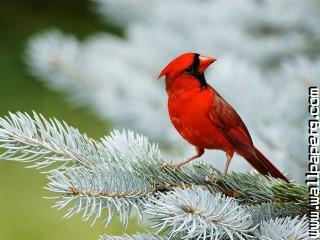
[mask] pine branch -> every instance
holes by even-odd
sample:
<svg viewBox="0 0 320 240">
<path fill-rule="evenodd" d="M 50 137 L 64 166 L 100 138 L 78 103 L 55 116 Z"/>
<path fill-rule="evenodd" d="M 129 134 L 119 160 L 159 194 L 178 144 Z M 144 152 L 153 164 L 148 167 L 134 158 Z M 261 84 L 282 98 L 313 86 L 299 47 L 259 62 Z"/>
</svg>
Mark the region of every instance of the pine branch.
<svg viewBox="0 0 320 240">
<path fill-rule="evenodd" d="M 275 203 L 270 202 L 266 203 L 249 205 L 244 206 L 251 215 L 253 220 L 254 224 L 260 224 L 262 220 L 263 221 L 267 221 L 271 219 L 278 218 L 292 217 L 293 218 L 297 216 L 303 217 L 308 211 L 308 206 L 301 204 L 292 202 L 284 203 Z"/>
<path fill-rule="evenodd" d="M 187 189 L 178 189 L 178 188 L 166 194 L 162 193 L 150 199 L 150 203 L 146 207 L 145 213 L 151 215 L 152 227 L 159 228 L 158 232 L 166 232 L 170 238 L 178 235 L 182 239 L 190 239 L 194 238 L 203 239 L 223 239 L 227 236 L 231 239 L 251 239 L 254 237 L 250 234 L 254 232 L 255 228 L 253 225 L 250 214 L 233 199 L 217 193 L 213 194 L 207 190 L 201 188 Z"/>
<path fill-rule="evenodd" d="M 0 158 L 32 163 L 34 167 L 43 168 L 57 162 L 64 164 L 76 163 L 89 167 L 113 168 L 112 166 L 123 169 L 123 171 L 144 179 L 161 191 L 166 191 L 176 187 L 196 185 L 210 186 L 216 191 L 220 191 L 245 203 L 280 202 L 297 201 L 306 203 L 307 191 L 305 186 L 294 184 L 287 184 L 282 181 L 257 175 L 245 174 L 232 174 L 225 177 L 221 176 L 219 171 L 208 165 L 187 165 L 176 171 L 162 167 L 164 163 L 157 145 L 150 143 L 146 137 L 126 131 L 121 132 L 115 131 L 98 142 L 84 135 L 80 134 L 78 130 L 54 119 L 47 120 L 42 116 L 34 113 L 34 120 L 27 114 L 20 113 L 14 114 L 10 113 L 8 117 L 0 119 L 0 146 L 8 150 L 0 156 Z"/>
<path fill-rule="evenodd" d="M 287 230 L 288 236 L 304 236 L 304 224 L 298 225 L 299 220 L 285 218 L 291 216 L 302 216 L 308 211 L 308 192 L 305 186 L 255 174 L 234 173 L 224 177 L 212 166 L 201 164 L 192 165 L 188 164 L 177 170 L 162 167 L 164 163 L 158 146 L 149 142 L 147 138 L 129 131 L 114 131 L 99 142 L 79 133 L 77 129 L 71 127 L 54 119 L 47 120 L 41 115 L 34 113 L 32 119 L 28 114 L 18 113 L 14 114 L 10 113 L 8 117 L 0 118 L 0 146 L 6 150 L 0 157 L 12 160 L 31 163 L 32 167 L 41 168 L 52 166 L 57 168 L 46 172 L 49 181 L 47 189 L 57 194 L 50 198 L 58 199 L 54 207 L 61 208 L 68 208 L 66 218 L 81 212 L 84 220 L 92 219 L 92 225 L 99 218 L 104 217 L 107 226 L 114 216 L 119 215 L 123 224 L 126 225 L 133 209 L 142 221 L 143 214 L 149 216 L 153 227 L 160 233 L 167 234 L 163 239 L 218 239 L 222 240 L 233 239 L 254 239 L 256 235 L 268 236 L 271 228 L 296 229 L 295 233 Z M 156 239 L 162 239 L 159 235 L 141 235 L 108 238 L 110 239 L 144 239 L 148 237 Z M 267 221 L 257 230 L 257 226 L 262 220 Z M 282 221 L 275 217 L 281 217 L 288 219 Z"/>
<path fill-rule="evenodd" d="M 147 182 L 139 179 L 132 175 L 126 173 L 120 169 L 112 169 L 108 170 L 96 169 L 88 169 L 84 167 L 72 167 L 64 170 L 59 169 L 51 171 L 48 176 L 49 181 L 47 189 L 60 195 L 53 199 L 60 199 L 54 206 L 60 209 L 70 206 L 65 217 L 70 217 L 77 213 L 83 212 L 83 220 L 93 219 L 92 226 L 106 208 L 108 215 L 105 220 L 107 226 L 115 215 L 119 213 L 121 221 L 124 225 L 128 225 L 128 220 L 133 208 L 142 220 L 142 211 L 149 197 L 156 190 Z"/>
<path fill-rule="evenodd" d="M 275 200 L 273 201 L 286 202 L 294 201 L 296 202 L 304 205 L 308 205 L 309 203 L 309 194 L 307 186 L 299 184 L 295 184 L 285 183 L 281 182 L 283 183 L 275 184 L 272 187 L 275 196 Z"/>
<path fill-rule="evenodd" d="M 217 177 L 217 175 L 221 173 L 211 166 L 201 164 L 191 165 L 187 165 L 178 170 L 163 167 L 165 162 L 162 158 L 158 145 L 150 143 L 148 139 L 144 136 L 136 134 L 131 131 L 121 131 L 115 130 L 108 136 L 104 137 L 101 141 L 101 146 L 99 150 L 103 151 L 103 155 L 108 156 L 109 162 L 111 162 L 115 165 L 122 168 L 125 171 L 133 174 L 140 178 L 145 178 L 150 184 L 155 186 L 160 191 L 168 191 L 175 187 L 198 185 L 204 185 L 208 184 L 208 179 Z"/>
<path fill-rule="evenodd" d="M 276 240 L 291 239 L 306 240 L 310 239 L 309 236 L 308 229 L 309 229 L 308 225 L 308 221 L 306 217 L 304 216 L 301 220 L 297 217 L 293 218 L 293 219 L 289 217 L 285 218 L 277 218 L 273 220 L 262 222 L 260 229 L 257 232 L 258 237 L 259 235 L 259 239 L 266 240 L 271 240 L 269 239 Z"/>
<path fill-rule="evenodd" d="M 0 147 L 6 149 L 4 153 L 0 155 L 1 159 L 11 160 L 30 163 L 30 167 L 39 169 L 48 167 L 55 163 L 64 165 L 75 164 L 79 164 L 88 166 L 92 164 L 96 165 L 101 165 L 105 164 L 105 158 L 99 154 L 95 141 L 84 134 L 80 134 L 78 130 L 69 126 L 65 122 L 62 123 L 55 119 L 46 120 L 41 114 L 33 113 L 33 119 L 26 113 L 17 112 L 16 114 L 10 113 L 6 118 L 0 118 Z"/>
<path fill-rule="evenodd" d="M 213 187 L 214 191 L 220 191 L 228 196 L 233 197 L 237 199 L 244 204 L 257 204 L 267 202 L 280 202 L 278 203 L 293 202 L 300 203 L 306 206 L 308 205 L 308 191 L 306 186 L 298 184 L 292 183 L 287 183 L 280 179 L 276 179 L 271 177 L 267 177 L 258 174 L 236 173 L 231 174 L 217 180 L 215 179 L 210 181 Z"/>
</svg>

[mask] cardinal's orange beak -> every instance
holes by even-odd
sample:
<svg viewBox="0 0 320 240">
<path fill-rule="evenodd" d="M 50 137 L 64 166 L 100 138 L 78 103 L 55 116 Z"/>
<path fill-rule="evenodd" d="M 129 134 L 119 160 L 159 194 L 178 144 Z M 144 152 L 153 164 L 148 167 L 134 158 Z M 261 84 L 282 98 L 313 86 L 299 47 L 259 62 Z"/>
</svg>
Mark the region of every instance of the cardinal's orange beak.
<svg viewBox="0 0 320 240">
<path fill-rule="evenodd" d="M 200 60 L 199 67 L 198 71 L 201 73 L 203 73 L 208 67 L 210 65 L 214 62 L 216 61 L 216 59 L 211 57 L 203 56 L 199 56 L 199 62 Z"/>
</svg>

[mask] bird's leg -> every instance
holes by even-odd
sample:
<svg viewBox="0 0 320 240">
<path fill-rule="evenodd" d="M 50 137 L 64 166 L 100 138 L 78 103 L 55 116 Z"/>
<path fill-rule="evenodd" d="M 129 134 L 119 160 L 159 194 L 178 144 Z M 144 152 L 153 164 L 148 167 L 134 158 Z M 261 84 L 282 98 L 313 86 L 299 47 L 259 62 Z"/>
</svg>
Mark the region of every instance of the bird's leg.
<svg viewBox="0 0 320 240">
<path fill-rule="evenodd" d="M 226 176 L 228 171 L 229 166 L 233 156 L 233 153 L 228 152 L 226 153 L 227 159 L 224 170 L 224 176 Z"/>
<path fill-rule="evenodd" d="M 178 169 L 183 165 L 193 160 L 198 158 L 203 155 L 204 151 L 204 150 L 205 149 L 196 147 L 196 153 L 197 151 L 196 155 L 193 156 L 181 162 L 176 164 L 172 164 L 166 163 L 162 165 L 162 168 L 167 167 L 174 169 Z"/>
</svg>

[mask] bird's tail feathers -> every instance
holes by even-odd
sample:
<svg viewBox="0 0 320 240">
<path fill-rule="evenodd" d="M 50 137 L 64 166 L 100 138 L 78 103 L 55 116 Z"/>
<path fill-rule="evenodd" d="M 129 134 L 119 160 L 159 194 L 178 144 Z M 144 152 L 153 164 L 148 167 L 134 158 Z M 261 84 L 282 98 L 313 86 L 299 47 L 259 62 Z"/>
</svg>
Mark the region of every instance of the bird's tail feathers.
<svg viewBox="0 0 320 240">
<path fill-rule="evenodd" d="M 282 179 L 286 181 L 287 182 L 289 182 L 288 178 L 276 167 L 271 163 L 271 161 L 266 158 L 258 149 L 254 147 L 254 152 L 250 153 L 251 152 L 247 152 L 243 154 L 241 154 L 257 171 L 264 175 L 270 175 L 273 177 Z"/>
</svg>

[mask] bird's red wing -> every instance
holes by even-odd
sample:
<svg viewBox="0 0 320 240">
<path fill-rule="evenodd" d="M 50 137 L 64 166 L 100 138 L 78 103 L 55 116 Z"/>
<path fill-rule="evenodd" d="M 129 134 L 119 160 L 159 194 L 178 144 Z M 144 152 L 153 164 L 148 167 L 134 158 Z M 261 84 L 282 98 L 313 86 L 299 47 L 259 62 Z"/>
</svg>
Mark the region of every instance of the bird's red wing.
<svg viewBox="0 0 320 240">
<path fill-rule="evenodd" d="M 214 95 L 215 95 L 212 108 L 209 114 L 209 118 L 214 125 L 221 130 L 224 134 L 234 145 L 242 148 L 249 149 L 253 148 L 253 143 L 249 133 L 245 125 L 240 117 L 231 105 L 226 102 L 216 91 Z"/>
<path fill-rule="evenodd" d="M 287 182 L 289 182 L 288 178 L 271 163 L 258 149 L 254 147 L 253 143 L 249 133 L 245 125 L 237 113 L 232 106 L 227 103 L 218 93 L 214 92 L 213 105 L 211 110 L 209 113 L 209 118 L 214 125 L 221 130 L 224 135 L 234 146 L 238 147 L 237 152 L 241 155 L 258 171 L 262 174 L 266 175 L 270 175 L 274 177 L 283 179 Z"/>
</svg>

